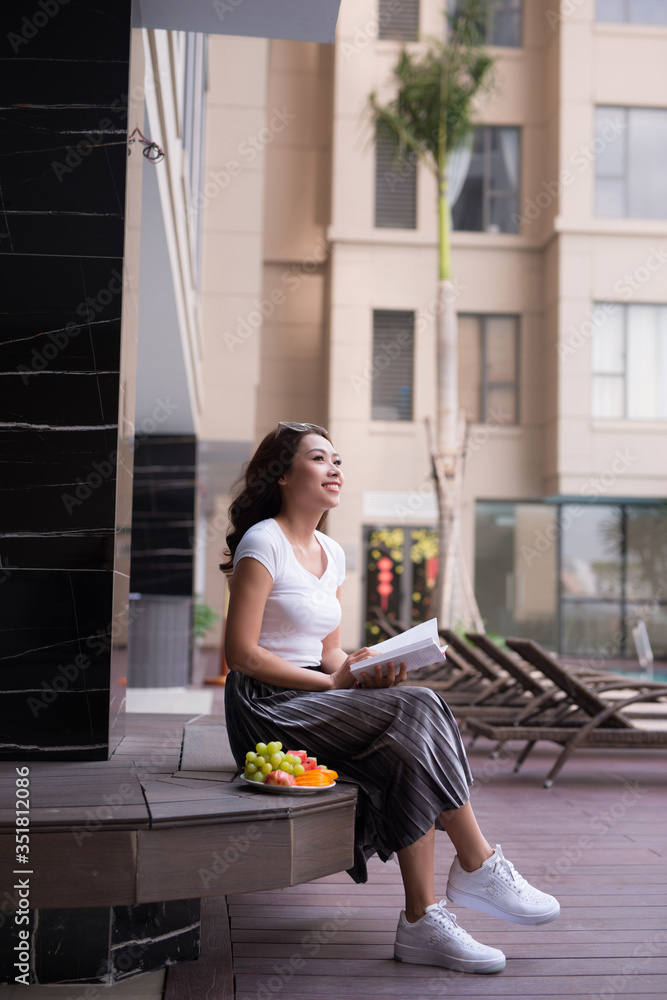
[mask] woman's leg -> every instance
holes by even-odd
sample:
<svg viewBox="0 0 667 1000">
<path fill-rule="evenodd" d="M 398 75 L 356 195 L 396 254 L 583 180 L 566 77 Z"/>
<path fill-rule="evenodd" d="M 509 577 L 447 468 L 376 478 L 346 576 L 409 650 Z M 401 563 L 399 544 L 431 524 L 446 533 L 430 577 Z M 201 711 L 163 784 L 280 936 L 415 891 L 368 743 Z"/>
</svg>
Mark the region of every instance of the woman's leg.
<svg viewBox="0 0 667 1000">
<path fill-rule="evenodd" d="M 484 837 L 479 827 L 471 805 L 469 801 L 458 809 L 450 811 L 443 811 L 439 818 L 444 828 L 455 848 L 461 865 L 464 869 L 471 872 L 479 869 L 486 860 L 493 855 L 494 851 Z"/>
<path fill-rule="evenodd" d="M 434 842 L 435 828 L 433 825 L 430 830 L 417 841 L 404 849 L 396 851 L 404 886 L 406 902 L 405 911 L 408 922 L 413 923 L 424 915 L 426 906 L 435 903 L 434 878 Z"/>
<path fill-rule="evenodd" d="M 434 850 L 435 826 L 413 844 L 397 852 L 406 898 L 406 918 L 411 923 L 422 917 L 427 906 L 435 902 L 434 877 Z M 468 801 L 464 806 L 455 810 L 442 812 L 439 818 L 455 848 L 463 868 L 469 871 L 475 871 L 493 854 L 493 850 L 483 836 L 475 818 L 471 805 Z"/>
</svg>

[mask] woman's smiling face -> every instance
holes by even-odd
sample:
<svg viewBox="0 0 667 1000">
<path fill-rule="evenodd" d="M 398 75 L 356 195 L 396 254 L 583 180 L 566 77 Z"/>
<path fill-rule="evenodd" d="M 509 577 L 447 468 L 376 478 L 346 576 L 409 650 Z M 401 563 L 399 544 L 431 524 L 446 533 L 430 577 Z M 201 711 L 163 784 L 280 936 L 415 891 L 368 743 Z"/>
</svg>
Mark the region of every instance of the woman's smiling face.
<svg viewBox="0 0 667 1000">
<path fill-rule="evenodd" d="M 301 505 L 324 511 L 338 506 L 340 493 L 344 480 L 340 458 L 333 446 L 327 439 L 317 433 L 307 433 L 301 439 L 291 469 L 283 476 L 282 491 L 284 499 L 293 501 Z"/>
</svg>

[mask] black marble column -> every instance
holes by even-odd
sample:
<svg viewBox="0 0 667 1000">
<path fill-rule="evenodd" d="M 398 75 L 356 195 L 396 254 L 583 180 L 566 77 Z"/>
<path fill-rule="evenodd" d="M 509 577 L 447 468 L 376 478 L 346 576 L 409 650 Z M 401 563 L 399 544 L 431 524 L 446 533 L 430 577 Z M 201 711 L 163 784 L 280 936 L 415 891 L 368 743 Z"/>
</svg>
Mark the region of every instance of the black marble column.
<svg viewBox="0 0 667 1000">
<path fill-rule="evenodd" d="M 29 937 L 21 940 L 13 913 L 9 913 L 8 934 L 2 936 L 6 943 L 0 952 L 0 985 L 69 984 L 88 984 L 111 985 L 124 979 L 181 962 L 198 959 L 200 950 L 200 899 L 190 899 L 125 906 L 30 910 Z"/>
<path fill-rule="evenodd" d="M 196 489 L 196 437 L 152 435 L 137 439 L 134 456 L 131 563 L 132 614 L 130 624 L 127 683 L 131 687 L 179 687 L 190 683 L 192 654 L 192 612 Z"/>
<path fill-rule="evenodd" d="M 132 365 L 134 332 L 124 333 L 133 306 L 128 295 L 126 232 L 127 147 L 131 26 L 131 0 L 98 0 L 93 4 L 46 0 L 41 4 L 11 3 L 2 3 L 0 170 L 0 511 L 0 757 L 6 759 L 106 759 L 109 752 L 111 682 L 114 641 L 121 647 L 127 630 L 129 562 L 128 492 L 131 488 L 131 450 L 124 430 L 134 393 L 126 376 Z"/>
<path fill-rule="evenodd" d="M 149 595 L 173 595 L 191 597 L 193 590 L 193 575 L 196 487 L 196 438 L 192 436 L 155 436 L 137 439 L 134 455 L 133 499 L 132 504 L 131 591 Z"/>
</svg>

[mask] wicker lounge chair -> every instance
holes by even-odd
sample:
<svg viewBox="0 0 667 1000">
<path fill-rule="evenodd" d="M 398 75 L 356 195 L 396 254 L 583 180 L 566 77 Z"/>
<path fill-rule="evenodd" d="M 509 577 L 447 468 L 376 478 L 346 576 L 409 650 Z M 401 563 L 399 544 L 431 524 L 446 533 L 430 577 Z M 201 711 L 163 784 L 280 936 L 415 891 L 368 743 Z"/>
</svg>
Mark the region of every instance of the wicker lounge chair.
<svg viewBox="0 0 667 1000">
<path fill-rule="evenodd" d="M 649 684 L 639 681 L 625 681 L 625 688 L 636 690 L 631 696 L 613 704 L 605 701 L 600 690 L 596 690 L 583 678 L 568 671 L 555 661 L 537 644 L 529 640 L 507 639 L 507 646 L 527 662 L 541 671 L 562 694 L 562 716 L 542 725 L 529 722 L 510 726 L 488 722 L 482 719 L 468 718 L 467 725 L 472 732 L 502 743 L 512 740 L 525 740 L 526 744 L 513 770 L 518 771 L 536 743 L 542 740 L 562 745 L 563 749 L 544 782 L 544 787 L 551 787 L 561 769 L 575 750 L 584 748 L 643 749 L 667 749 L 667 731 L 638 728 L 622 709 L 641 702 L 654 702 L 667 696 L 667 688 L 663 685 Z M 607 690 L 619 688 L 619 682 L 607 685 Z M 490 643 L 487 637 L 475 636 L 475 641 L 482 639 Z"/>
<path fill-rule="evenodd" d="M 437 692 L 447 702 L 456 718 L 460 721 L 472 717 L 500 722 L 548 721 L 552 708 L 559 698 L 554 698 L 551 686 L 547 693 L 528 673 L 517 668 L 513 675 L 496 665 L 493 660 L 449 629 L 440 630 L 440 635 L 447 644 L 446 663 L 421 669 L 410 675 L 405 683 L 409 686 L 426 686 Z"/>
<path fill-rule="evenodd" d="M 405 684 L 411 686 L 431 686 L 440 691 L 459 689 L 467 691 L 480 682 L 479 672 L 459 657 L 450 657 L 448 654 L 446 662 L 441 661 L 434 664 L 422 667 L 412 672 Z M 374 624 L 378 625 L 387 636 L 392 637 L 407 631 L 408 626 L 398 620 L 388 620 L 381 609 L 376 606 L 369 609 L 369 618 Z"/>
</svg>

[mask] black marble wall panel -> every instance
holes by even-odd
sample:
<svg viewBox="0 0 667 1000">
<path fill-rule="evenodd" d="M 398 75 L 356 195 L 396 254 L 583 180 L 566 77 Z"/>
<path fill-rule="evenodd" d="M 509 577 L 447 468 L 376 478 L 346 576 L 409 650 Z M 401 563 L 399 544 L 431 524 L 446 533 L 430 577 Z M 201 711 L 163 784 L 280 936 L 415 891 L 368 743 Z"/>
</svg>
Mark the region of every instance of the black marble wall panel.
<svg viewBox="0 0 667 1000">
<path fill-rule="evenodd" d="M 0 508 L 0 757 L 98 759 L 108 753 L 110 632 L 113 618 L 114 562 L 117 535 L 116 498 L 126 186 L 131 0 L 98 0 L 93 4 L 47 2 L 31 6 L 10 0 L 2 5 L 0 178 Z"/>
<path fill-rule="evenodd" d="M 192 596 L 195 519 L 196 477 L 196 437 L 150 436 L 137 443 L 134 459 L 131 571 L 131 591 L 145 595 Z"/>
<path fill-rule="evenodd" d="M 0 985 L 15 985 L 16 974 L 28 976 L 20 984 L 90 984 L 109 985 L 133 976 L 199 957 L 201 928 L 199 899 L 191 899 L 127 906 L 37 910 L 29 912 L 29 923 L 20 925 L 30 933 L 27 941 L 29 958 L 25 973 L 13 965 L 22 954 L 14 949 L 21 944 L 13 912 L 7 912 L 6 937 L 7 946 L 0 951 Z"/>
</svg>

